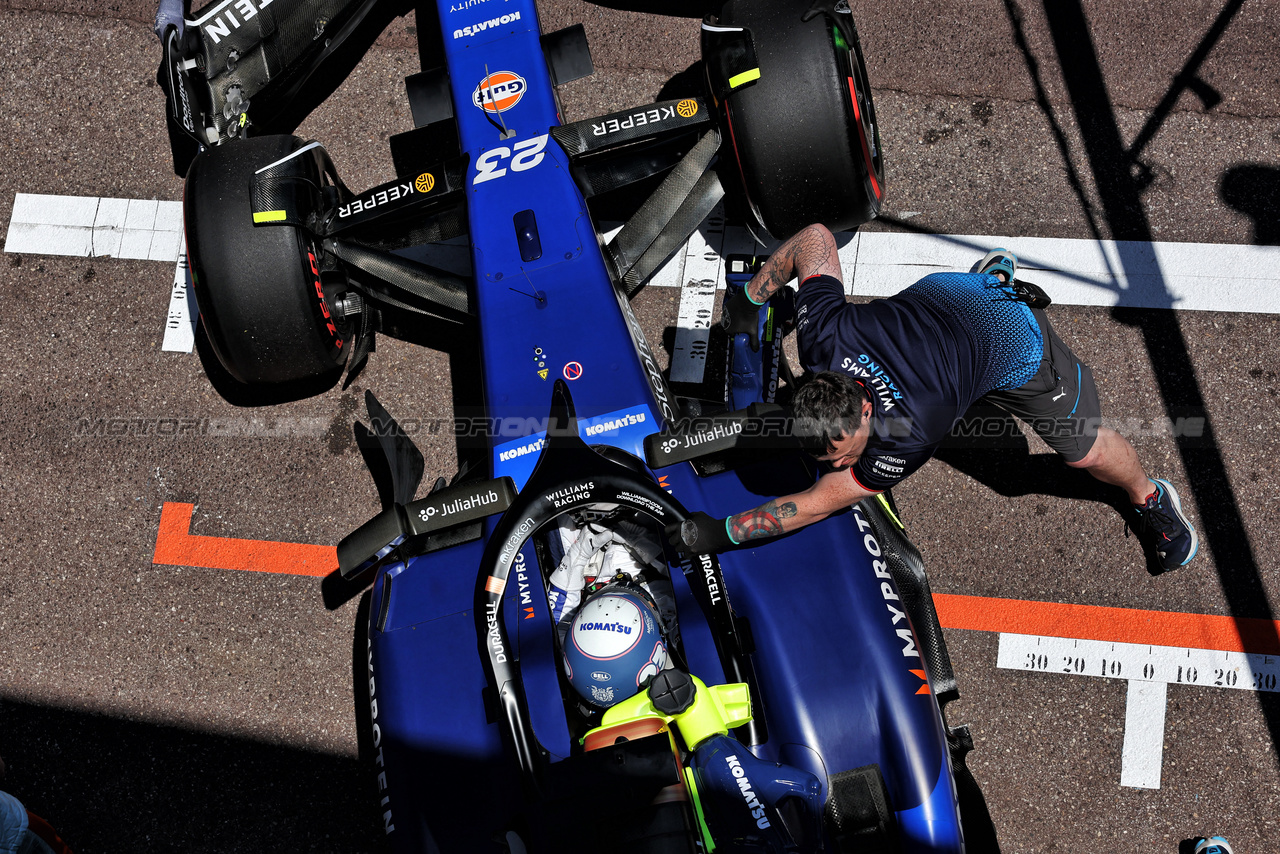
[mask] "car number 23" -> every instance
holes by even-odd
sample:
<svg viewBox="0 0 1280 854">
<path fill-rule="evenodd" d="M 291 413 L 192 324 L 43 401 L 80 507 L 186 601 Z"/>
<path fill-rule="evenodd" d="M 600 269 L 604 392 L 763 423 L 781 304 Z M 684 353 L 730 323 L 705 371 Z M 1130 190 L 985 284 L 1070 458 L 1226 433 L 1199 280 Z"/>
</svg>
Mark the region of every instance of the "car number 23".
<svg viewBox="0 0 1280 854">
<path fill-rule="evenodd" d="M 476 164 L 477 171 L 472 185 L 495 179 L 507 174 L 508 168 L 512 171 L 517 172 L 529 170 L 540 164 L 544 158 L 548 135 L 542 135 L 516 143 L 513 148 L 497 147 L 488 150 L 477 159 Z"/>
</svg>

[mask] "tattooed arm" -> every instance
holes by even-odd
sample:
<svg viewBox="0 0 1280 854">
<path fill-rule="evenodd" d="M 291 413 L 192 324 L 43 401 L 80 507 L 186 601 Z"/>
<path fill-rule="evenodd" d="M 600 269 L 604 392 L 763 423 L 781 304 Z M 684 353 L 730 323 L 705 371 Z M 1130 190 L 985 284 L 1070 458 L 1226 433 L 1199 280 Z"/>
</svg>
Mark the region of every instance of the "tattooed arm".
<svg viewBox="0 0 1280 854">
<path fill-rule="evenodd" d="M 803 229 L 783 243 L 769 258 L 761 269 L 746 286 L 745 290 L 756 304 L 763 304 L 793 278 L 805 279 L 814 275 L 829 275 L 841 280 L 841 272 L 835 239 L 825 226 L 814 224 Z"/>
<path fill-rule="evenodd" d="M 759 507 L 728 517 L 726 527 L 734 542 L 741 543 L 751 539 L 770 537 L 795 530 L 818 521 L 875 493 L 863 489 L 854 479 L 849 471 L 845 469 L 828 473 L 820 478 L 813 486 L 803 492 L 772 500 Z"/>
<path fill-rule="evenodd" d="M 665 532 L 668 540 L 675 549 L 688 554 L 705 554 L 723 551 L 750 540 L 772 537 L 794 530 L 817 521 L 874 493 L 861 489 L 847 468 L 824 475 L 807 491 L 772 500 L 757 508 L 722 519 L 711 516 L 702 511 L 694 512 L 684 523 L 673 523 L 667 526 Z"/>
</svg>

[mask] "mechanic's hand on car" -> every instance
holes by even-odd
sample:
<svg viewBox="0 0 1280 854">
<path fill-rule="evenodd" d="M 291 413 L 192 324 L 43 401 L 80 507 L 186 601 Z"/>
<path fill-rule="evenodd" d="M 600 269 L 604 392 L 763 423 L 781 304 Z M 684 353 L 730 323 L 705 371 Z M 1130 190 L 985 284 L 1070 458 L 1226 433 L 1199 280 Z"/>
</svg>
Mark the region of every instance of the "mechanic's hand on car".
<svg viewBox="0 0 1280 854">
<path fill-rule="evenodd" d="M 739 333 L 744 333 L 748 335 L 753 352 L 758 352 L 760 348 L 759 333 L 759 314 L 762 304 L 755 303 L 749 296 L 745 286 L 732 295 L 726 302 L 722 311 L 721 325 L 729 335 L 731 339 Z"/>
<path fill-rule="evenodd" d="M 694 513 L 682 523 L 673 523 L 666 526 L 665 531 L 668 542 L 678 551 L 684 554 L 697 555 L 719 552 L 727 549 L 734 544 L 727 531 L 725 519 L 718 519 L 700 511 Z"/>
</svg>

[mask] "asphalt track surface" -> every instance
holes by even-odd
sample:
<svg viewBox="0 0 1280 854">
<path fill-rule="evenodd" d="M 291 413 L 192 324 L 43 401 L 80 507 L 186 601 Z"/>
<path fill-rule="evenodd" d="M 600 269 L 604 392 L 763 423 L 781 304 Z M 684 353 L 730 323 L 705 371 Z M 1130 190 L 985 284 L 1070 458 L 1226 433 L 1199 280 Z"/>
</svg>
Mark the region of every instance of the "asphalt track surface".
<svg viewBox="0 0 1280 854">
<path fill-rule="evenodd" d="M 0 266 L 0 746 L 10 771 L 3 785 L 56 825 L 77 851 L 377 851 L 373 779 L 358 753 L 352 665 L 358 597 L 329 609 L 317 578 L 152 564 L 163 503 L 194 504 L 191 534 L 331 546 L 379 509 L 350 429 L 366 387 L 402 417 L 448 418 L 450 369 L 445 355 L 384 337 L 356 386 L 266 410 L 231 406 L 213 391 L 197 357 L 160 351 L 172 268 L 151 262 L 3 254 Z M 1280 241 L 1280 2 L 855 2 L 889 164 L 885 216 L 868 230 L 1248 244 Z M 895 492 L 912 537 L 924 554 L 935 593 L 1276 620 L 1280 599 L 1277 433 L 1278 319 L 1265 314 L 1052 307 L 1058 331 L 1094 367 L 1105 413 L 1118 418 L 1205 417 L 1200 439 L 1142 431 L 1132 437 L 1150 472 L 1174 481 L 1205 539 L 1196 562 L 1170 575 L 1154 576 L 1102 490 L 1059 465 L 1042 446 L 947 449 Z M 1176 852 L 1199 834 L 1224 833 L 1241 852 L 1280 851 L 1280 694 L 1173 685 L 1168 692 L 1160 789 L 1119 786 L 1126 697 L 1123 682 L 996 669 L 996 633 L 948 630 L 962 696 L 949 717 L 971 724 L 977 746 L 970 758 L 1007 852 Z M 170 168 L 149 3 L 2 0 L 0 21 L 0 222 L 7 223 L 16 192 L 178 200 L 182 185 Z M 598 73 L 561 91 L 569 120 L 647 102 L 697 58 L 696 23 L 557 1 L 543 6 L 544 30 L 584 22 Z M 385 138 L 412 126 L 401 80 L 416 69 L 412 19 L 398 20 L 343 87 L 299 132 L 324 141 L 350 186 L 369 187 L 393 176 Z M 165 437 L 140 425 L 119 436 L 86 434 L 78 425 L 115 418 L 142 425 L 182 417 L 242 427 Z M 652 341 L 674 322 L 678 291 L 649 288 L 635 303 Z M 453 441 L 418 435 L 430 475 L 454 473 Z"/>
</svg>

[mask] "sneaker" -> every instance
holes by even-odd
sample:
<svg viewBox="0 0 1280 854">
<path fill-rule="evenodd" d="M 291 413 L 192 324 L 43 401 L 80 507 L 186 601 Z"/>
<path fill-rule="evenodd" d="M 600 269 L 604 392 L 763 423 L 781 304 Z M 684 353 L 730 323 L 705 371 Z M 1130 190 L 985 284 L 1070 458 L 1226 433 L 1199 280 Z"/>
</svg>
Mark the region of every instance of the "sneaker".
<svg viewBox="0 0 1280 854">
<path fill-rule="evenodd" d="M 1017 268 L 1017 257 L 1011 252 L 1002 248 L 998 248 L 987 253 L 979 263 L 977 272 L 988 274 L 1003 274 L 1005 283 L 1010 283 L 1014 281 Z"/>
<path fill-rule="evenodd" d="M 1227 840 L 1219 835 L 1208 839 L 1201 839 L 1197 844 L 1194 850 L 1194 854 L 1233 854 L 1233 850 Z"/>
<path fill-rule="evenodd" d="M 1138 517 L 1137 529 L 1139 534 L 1149 537 L 1164 570 L 1168 571 L 1188 564 L 1196 555 L 1199 543 L 1197 533 L 1183 514 L 1177 492 L 1169 482 L 1162 479 L 1151 479 L 1156 488 L 1143 505 L 1133 505 Z"/>
</svg>

